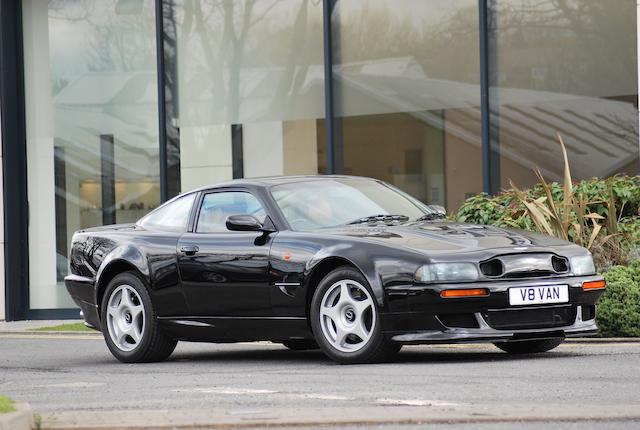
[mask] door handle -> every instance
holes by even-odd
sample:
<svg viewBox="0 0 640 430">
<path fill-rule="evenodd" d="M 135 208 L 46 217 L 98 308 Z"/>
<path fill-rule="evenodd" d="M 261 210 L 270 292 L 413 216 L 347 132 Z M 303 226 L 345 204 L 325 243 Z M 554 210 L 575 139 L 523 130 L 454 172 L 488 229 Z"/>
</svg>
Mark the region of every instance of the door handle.
<svg viewBox="0 0 640 430">
<path fill-rule="evenodd" d="M 195 245 L 186 245 L 180 247 L 180 252 L 188 256 L 192 256 L 196 254 L 199 250 L 199 247 Z"/>
</svg>

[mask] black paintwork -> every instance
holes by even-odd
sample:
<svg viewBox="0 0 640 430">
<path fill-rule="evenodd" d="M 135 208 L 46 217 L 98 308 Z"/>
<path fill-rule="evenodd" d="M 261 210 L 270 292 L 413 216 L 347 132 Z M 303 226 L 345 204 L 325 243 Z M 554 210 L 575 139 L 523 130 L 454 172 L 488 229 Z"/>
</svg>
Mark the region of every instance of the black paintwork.
<svg viewBox="0 0 640 430">
<path fill-rule="evenodd" d="M 595 321 L 578 321 L 570 327 L 559 329 L 513 331 L 495 330 L 489 327 L 466 328 L 444 327 L 437 315 L 467 313 L 473 314 L 509 307 L 507 288 L 511 286 L 570 284 L 570 305 L 587 306 L 595 304 L 602 291 L 582 292 L 582 281 L 602 278 L 596 276 L 576 277 L 570 273 L 529 279 L 498 280 L 486 278 L 470 283 L 454 285 L 422 284 L 413 281 L 416 269 L 429 262 L 466 261 L 477 263 L 499 255 L 514 254 L 549 253 L 567 258 L 587 252 L 573 243 L 534 233 L 444 221 L 411 222 L 395 226 L 362 224 L 305 232 L 291 230 L 270 194 L 269 187 L 290 181 L 314 181 L 328 178 L 311 176 L 240 180 L 196 190 L 197 195 L 187 231 L 180 233 L 150 231 L 138 225 L 118 225 L 81 230 L 73 236 L 67 289 L 83 311 L 87 324 L 99 329 L 99 310 L 104 290 L 114 275 L 125 270 L 134 270 L 147 284 L 157 314 L 164 327 L 179 339 L 201 341 L 282 340 L 313 337 L 308 321 L 310 299 L 319 281 L 332 269 L 345 264 L 355 266 L 368 280 L 379 306 L 382 327 L 387 337 L 402 343 L 448 342 L 565 336 L 596 332 Z M 203 195 L 216 190 L 249 191 L 261 202 L 268 215 L 266 231 L 229 231 L 218 233 L 194 233 L 194 220 Z M 441 299 L 439 294 L 444 288 L 483 286 L 491 291 L 489 297 L 465 299 Z"/>
</svg>

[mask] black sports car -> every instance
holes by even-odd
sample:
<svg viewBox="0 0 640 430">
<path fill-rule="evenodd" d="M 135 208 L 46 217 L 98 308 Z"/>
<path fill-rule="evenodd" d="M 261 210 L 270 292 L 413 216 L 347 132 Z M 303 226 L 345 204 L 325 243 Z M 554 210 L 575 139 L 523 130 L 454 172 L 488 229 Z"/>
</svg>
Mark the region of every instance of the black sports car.
<svg viewBox="0 0 640 430">
<path fill-rule="evenodd" d="M 73 236 L 67 289 L 82 311 L 87 325 L 101 331 L 112 354 L 124 363 L 163 360 L 171 354 L 179 340 L 217 342 L 270 340 L 294 349 L 320 348 L 329 357 L 342 363 L 373 362 L 391 358 L 405 344 L 468 342 L 491 342 L 508 353 L 529 353 L 547 351 L 559 345 L 565 337 L 596 333 L 595 304 L 606 284 L 596 273 L 590 252 L 575 244 L 535 233 L 446 221 L 441 209 L 426 205 L 395 188 L 378 180 L 345 176 L 302 176 L 239 180 L 202 188 L 176 197 L 132 225 L 118 225 L 80 230 Z"/>
</svg>

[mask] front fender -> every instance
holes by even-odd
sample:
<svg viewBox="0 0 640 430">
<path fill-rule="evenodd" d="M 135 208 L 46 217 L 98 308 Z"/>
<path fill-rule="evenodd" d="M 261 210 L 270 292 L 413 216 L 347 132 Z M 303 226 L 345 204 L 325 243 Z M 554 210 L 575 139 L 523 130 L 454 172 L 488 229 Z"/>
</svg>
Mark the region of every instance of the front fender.
<svg viewBox="0 0 640 430">
<path fill-rule="evenodd" d="M 422 255 L 415 255 L 411 252 L 404 252 L 380 245 L 358 243 L 356 244 L 343 242 L 327 246 L 319 250 L 308 263 L 307 269 L 311 271 L 328 259 L 339 259 L 348 261 L 362 273 L 371 287 L 379 307 L 385 308 L 385 288 L 390 286 L 412 284 L 415 270 L 423 264 L 426 257 Z"/>
</svg>

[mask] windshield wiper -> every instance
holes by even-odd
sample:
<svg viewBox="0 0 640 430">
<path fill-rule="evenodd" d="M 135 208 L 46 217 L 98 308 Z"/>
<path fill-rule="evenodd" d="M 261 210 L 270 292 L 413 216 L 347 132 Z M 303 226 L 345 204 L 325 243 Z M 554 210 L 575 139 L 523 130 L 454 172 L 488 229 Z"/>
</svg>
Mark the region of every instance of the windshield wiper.
<svg viewBox="0 0 640 430">
<path fill-rule="evenodd" d="M 405 215 L 399 215 L 382 214 L 378 215 L 375 215 L 359 218 L 347 224 L 355 224 L 372 223 L 383 222 L 387 223 L 392 222 L 405 222 L 409 220 L 409 217 Z"/>
<path fill-rule="evenodd" d="M 431 221 L 435 220 L 444 219 L 446 218 L 446 215 L 441 213 L 435 212 L 431 213 L 428 213 L 416 219 L 415 221 Z"/>
</svg>

